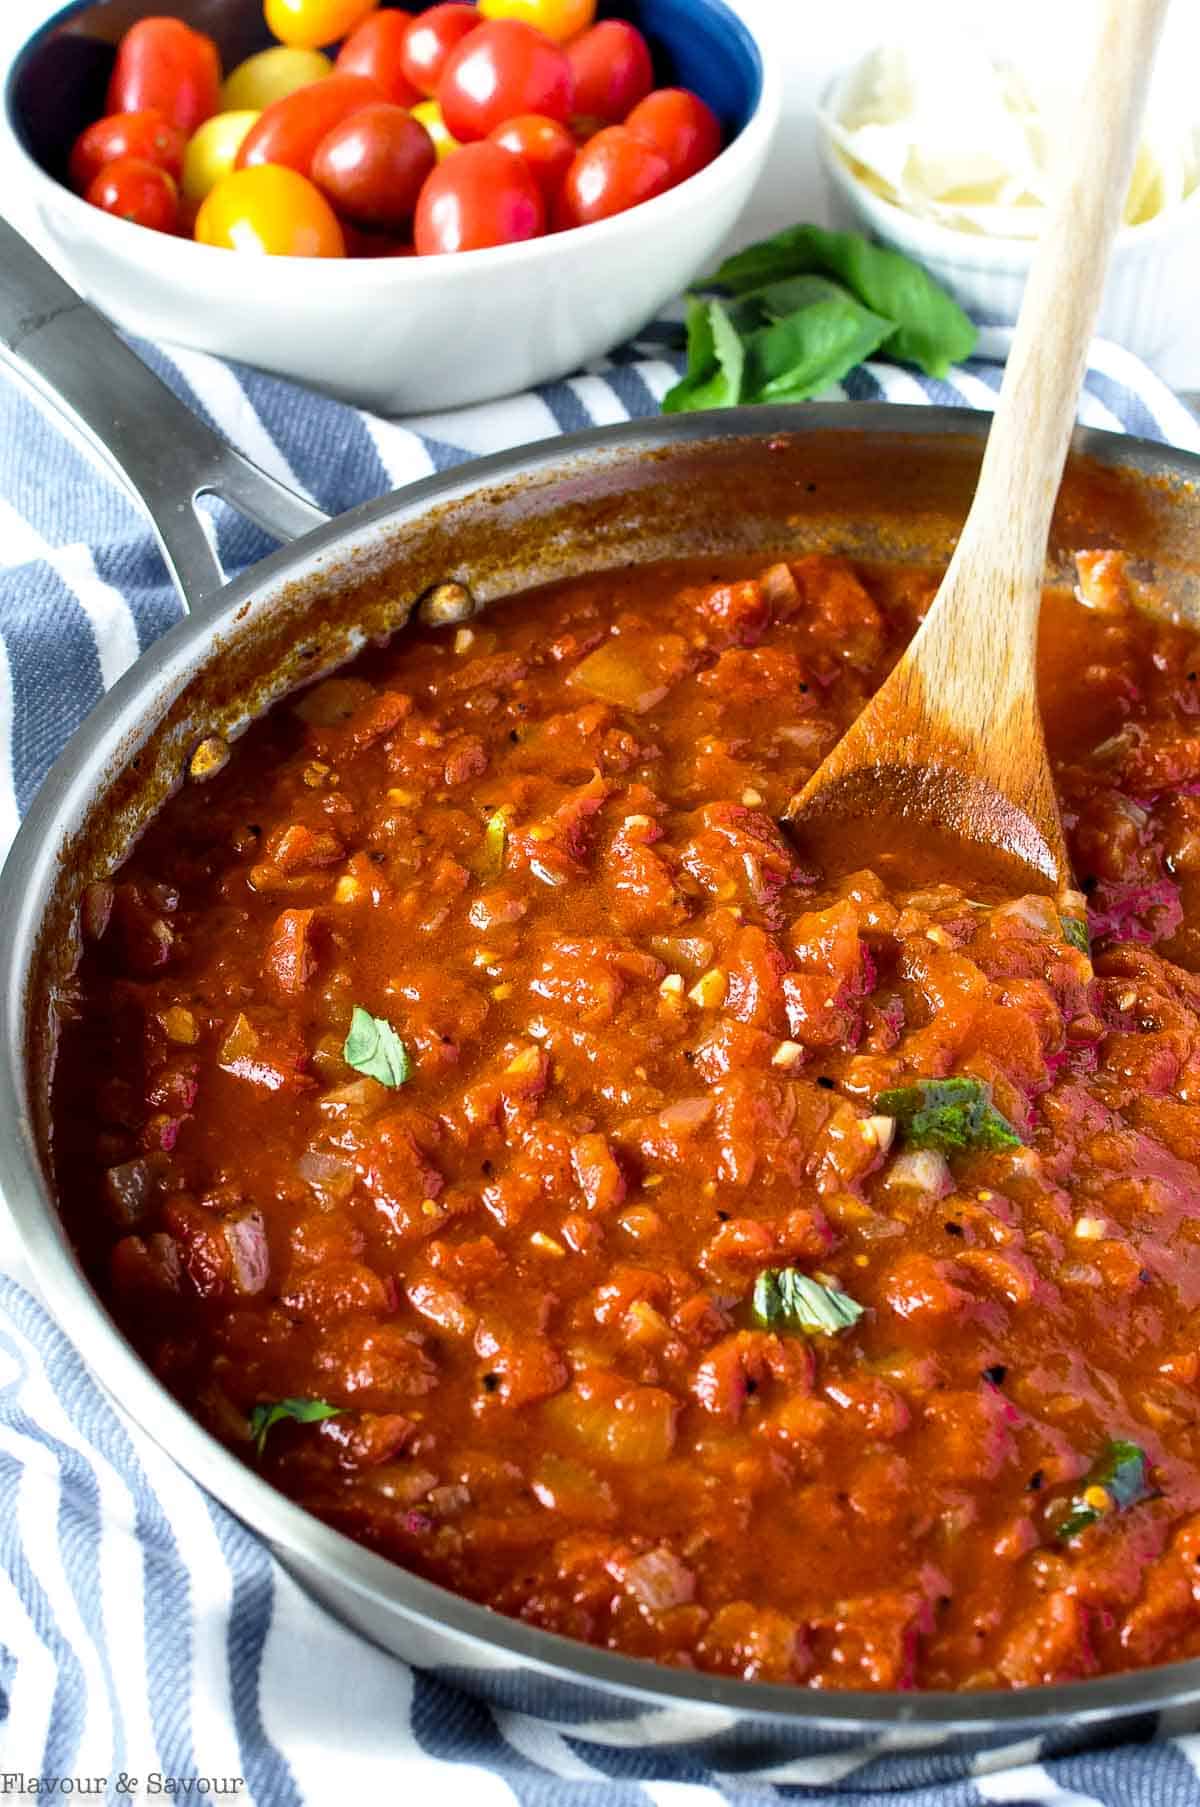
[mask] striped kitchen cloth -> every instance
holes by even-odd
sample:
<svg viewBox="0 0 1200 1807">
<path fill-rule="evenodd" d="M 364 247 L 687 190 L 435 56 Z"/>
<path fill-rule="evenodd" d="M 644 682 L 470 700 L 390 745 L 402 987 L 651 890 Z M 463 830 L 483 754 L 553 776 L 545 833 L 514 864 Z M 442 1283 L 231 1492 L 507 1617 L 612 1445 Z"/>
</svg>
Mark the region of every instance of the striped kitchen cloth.
<svg viewBox="0 0 1200 1807">
<path fill-rule="evenodd" d="M 1055 1803 L 1062 1807 L 1184 1807 L 1200 1798 L 1200 1716 L 1148 1717 L 1078 1749 L 1032 1741 L 997 1746 L 981 1758 L 897 1732 L 856 1749 L 826 1734 L 803 1739 L 719 1727 L 703 1741 L 682 1742 L 676 1716 L 636 1707 L 596 1712 L 566 1703 L 557 1717 L 525 1711 L 519 1691 L 492 1705 L 368 1647 L 310 1603 L 252 1535 L 175 1469 L 97 1388 L 67 1339 L 39 1303 L 0 1210 L 0 1803 L 58 1795 L 114 1801 L 232 1799 L 259 1807 L 428 1807 L 716 1807 L 717 1803 L 905 1801 L 911 1807 L 972 1807 L 978 1802 Z M 0 386 L 0 853 L 64 741 L 118 674 L 179 616 L 152 534 L 121 486 L 14 387 Z M 171 387 L 243 451 L 332 513 L 475 455 L 568 431 L 652 414 L 680 368 L 677 328 L 664 321 L 593 371 L 504 402 L 401 422 L 385 420 L 198 353 L 138 347 Z M 1079 419 L 1200 451 L 1200 428 L 1182 404 L 1128 353 L 1096 344 Z M 885 364 L 867 364 L 834 393 L 852 399 L 992 406 L 1008 337 L 987 328 L 974 361 L 940 382 Z M 219 550 L 231 576 L 270 550 L 262 533 L 223 510 L 218 517 Z"/>
</svg>

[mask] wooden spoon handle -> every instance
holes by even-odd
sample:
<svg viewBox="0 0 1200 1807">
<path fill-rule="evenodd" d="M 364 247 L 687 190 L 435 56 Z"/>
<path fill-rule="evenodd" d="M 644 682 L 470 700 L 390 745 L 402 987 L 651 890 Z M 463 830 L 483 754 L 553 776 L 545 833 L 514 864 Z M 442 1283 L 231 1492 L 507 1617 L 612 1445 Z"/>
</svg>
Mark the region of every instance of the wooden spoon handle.
<svg viewBox="0 0 1200 1807">
<path fill-rule="evenodd" d="M 1002 640 L 1027 636 L 1032 655 L 1051 517 L 1065 462 L 1111 247 L 1125 203 L 1156 47 L 1170 0 L 1105 0 L 1096 51 L 1076 112 L 1077 125 L 1058 172 L 1059 185 L 1030 273 L 974 501 L 946 579 L 935 625 L 939 635 L 957 637 L 986 615 Z M 1004 698 L 992 697 L 986 707 L 1004 706 Z"/>
</svg>

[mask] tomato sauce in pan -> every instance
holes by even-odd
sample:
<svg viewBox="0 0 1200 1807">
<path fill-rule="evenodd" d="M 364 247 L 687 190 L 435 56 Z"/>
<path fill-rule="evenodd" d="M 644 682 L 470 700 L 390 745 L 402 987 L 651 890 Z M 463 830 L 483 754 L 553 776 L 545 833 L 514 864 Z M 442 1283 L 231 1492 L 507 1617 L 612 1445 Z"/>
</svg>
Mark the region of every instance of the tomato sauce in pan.
<svg viewBox="0 0 1200 1807">
<path fill-rule="evenodd" d="M 645 569 L 578 580 L 501 605 L 464 628 L 416 629 L 270 715 L 168 804 L 113 882 L 86 895 L 84 957 L 63 1018 L 55 1091 L 55 1164 L 67 1224 L 116 1319 L 177 1398 L 272 1482 L 328 1522 L 422 1575 L 531 1624 L 665 1663 L 818 1688 L 1019 1688 L 1200 1653 L 1200 636 L 1144 615 L 1120 555 L 1080 553 L 1078 590 L 1046 598 L 1043 705 L 1080 897 L 1063 915 L 1043 897 L 988 904 L 947 882 L 917 890 L 869 869 L 833 886 L 803 864 L 776 818 L 891 666 L 935 591 L 934 575 L 825 559 Z"/>
</svg>

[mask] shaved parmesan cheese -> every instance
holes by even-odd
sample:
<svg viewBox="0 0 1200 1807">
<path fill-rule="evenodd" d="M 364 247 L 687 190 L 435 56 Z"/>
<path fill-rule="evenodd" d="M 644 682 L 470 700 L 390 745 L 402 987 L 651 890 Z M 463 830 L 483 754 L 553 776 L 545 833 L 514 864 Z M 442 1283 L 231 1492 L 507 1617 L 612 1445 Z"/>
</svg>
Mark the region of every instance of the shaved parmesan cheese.
<svg viewBox="0 0 1200 1807">
<path fill-rule="evenodd" d="M 993 237 L 1027 239 L 1037 237 L 1051 193 L 1056 152 L 1076 98 L 1068 82 L 1044 73 L 1037 76 L 992 55 L 975 39 L 943 30 L 934 35 L 914 35 L 905 46 L 884 46 L 872 52 L 841 79 L 822 118 L 830 139 L 854 175 L 879 196 L 917 216 L 960 231 Z M 1200 186 L 1200 125 L 1169 125 L 1158 119 L 1149 126 L 1138 153 L 1124 215 L 1126 225 L 1141 225 L 1180 203 Z"/>
</svg>

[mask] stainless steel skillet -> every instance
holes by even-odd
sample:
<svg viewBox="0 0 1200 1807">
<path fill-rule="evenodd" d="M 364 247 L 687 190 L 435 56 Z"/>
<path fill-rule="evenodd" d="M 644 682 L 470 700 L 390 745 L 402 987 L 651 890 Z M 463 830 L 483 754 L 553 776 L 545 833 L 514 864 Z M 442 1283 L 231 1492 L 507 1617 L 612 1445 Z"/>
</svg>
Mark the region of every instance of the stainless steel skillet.
<svg viewBox="0 0 1200 1807">
<path fill-rule="evenodd" d="M 1068 1744 L 1111 1722 L 1200 1702 L 1200 1662 L 1022 1694 L 823 1694 L 672 1671 L 536 1631 L 448 1594 L 358 1547 L 275 1493 L 186 1416 L 127 1346 L 79 1270 L 55 1207 L 46 1131 L 55 995 L 72 970 L 78 902 L 84 884 L 110 870 L 185 771 L 193 745 L 212 734 L 229 736 L 293 684 L 342 662 L 365 637 L 401 629 L 412 609 L 438 609 L 437 585 L 454 578 L 483 606 L 558 575 L 668 556 L 826 548 L 913 561 L 945 559 L 973 486 L 986 419 L 954 411 L 851 406 L 769 410 L 632 425 L 504 454 L 371 503 L 332 523 L 211 436 L 11 231 L 0 227 L 0 353 L 119 464 L 148 507 L 173 574 L 194 611 L 128 672 L 73 739 L 34 803 L 0 880 L 0 1184 L 48 1303 L 103 1386 L 180 1465 L 262 1537 L 314 1597 L 385 1649 L 454 1677 L 492 1700 L 575 1722 L 670 1707 L 672 1741 L 749 1737 L 774 1760 L 860 1748 L 937 1746 L 937 1774 L 964 1773 L 976 1752 L 1035 1735 Z M 1054 556 L 1086 543 L 1124 546 L 1154 568 L 1171 594 L 1191 609 L 1200 575 L 1200 459 L 1113 435 L 1080 434 L 1055 523 Z M 304 535 L 226 588 L 195 511 L 197 495 L 216 492 L 281 537 Z"/>
</svg>

